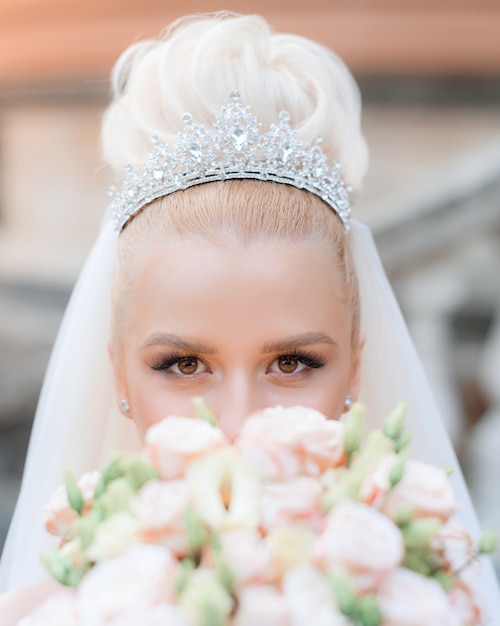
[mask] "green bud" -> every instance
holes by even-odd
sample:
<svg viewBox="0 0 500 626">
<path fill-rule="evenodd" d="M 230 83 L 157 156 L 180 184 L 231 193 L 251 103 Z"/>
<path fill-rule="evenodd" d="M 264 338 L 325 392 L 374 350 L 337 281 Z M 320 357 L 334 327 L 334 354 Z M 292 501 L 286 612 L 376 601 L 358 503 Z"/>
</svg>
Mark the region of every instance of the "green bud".
<svg viewBox="0 0 500 626">
<path fill-rule="evenodd" d="M 365 410 L 364 406 L 358 403 L 355 403 L 349 413 L 345 422 L 344 439 L 344 447 L 347 454 L 349 455 L 355 452 L 361 444 L 364 432 L 364 416 Z"/>
<path fill-rule="evenodd" d="M 411 435 L 410 431 L 403 431 L 400 435 L 394 442 L 394 451 L 398 454 L 406 450 L 409 445 L 411 441 Z"/>
<path fill-rule="evenodd" d="M 67 469 L 64 473 L 64 479 L 67 493 L 68 501 L 71 506 L 80 516 L 83 509 L 84 501 L 82 493 L 79 487 L 74 473 L 71 469 Z"/>
<path fill-rule="evenodd" d="M 401 529 L 405 545 L 408 550 L 426 548 L 429 544 L 430 541 L 442 527 L 442 521 L 436 518 L 424 518 L 422 519 L 417 519 Z"/>
<path fill-rule="evenodd" d="M 490 530 L 482 533 L 479 539 L 478 543 L 477 550 L 479 554 L 487 554 L 493 552 L 497 548 L 498 542 L 499 537 L 497 532 Z"/>
<path fill-rule="evenodd" d="M 357 623 L 359 623 L 363 626 L 379 626 L 382 622 L 382 614 L 375 596 L 371 594 L 367 594 L 367 595 L 359 597 L 357 603 Z"/>
<path fill-rule="evenodd" d="M 63 585 L 68 586 L 68 580 L 71 569 L 71 562 L 69 558 L 61 554 L 57 549 L 55 549 L 42 553 L 40 557 L 41 562 L 47 570 L 50 575 L 57 581 Z"/>
<path fill-rule="evenodd" d="M 452 476 L 454 474 L 455 470 L 452 466 L 448 465 L 444 465 L 442 469 L 448 477 Z"/>
<path fill-rule="evenodd" d="M 406 415 L 408 408 L 406 404 L 401 401 L 387 417 L 384 426 L 384 433 L 389 439 L 396 440 L 401 435 Z"/>
<path fill-rule="evenodd" d="M 396 486 L 401 480 L 403 476 L 405 468 L 406 459 L 403 457 L 398 457 L 395 463 L 391 469 L 389 473 L 389 479 L 391 487 Z"/>
<path fill-rule="evenodd" d="M 337 572 L 331 576 L 331 582 L 336 603 L 339 609 L 343 614 L 348 616 L 352 615 L 355 610 L 356 598 L 354 586 L 348 576 L 342 573 Z"/>
<path fill-rule="evenodd" d="M 84 550 L 90 546 L 93 541 L 97 527 L 101 519 L 100 513 L 95 508 L 87 514 L 79 518 L 76 522 L 76 533 Z"/>
<path fill-rule="evenodd" d="M 180 566 L 179 572 L 175 582 L 175 587 L 176 595 L 180 595 L 183 591 L 187 583 L 190 576 L 196 567 L 194 562 L 191 558 L 186 558 L 181 561 Z"/>
<path fill-rule="evenodd" d="M 402 506 L 396 510 L 394 516 L 394 521 L 399 527 L 406 526 L 412 522 L 413 518 L 413 512 L 411 507 L 406 506 Z"/>
<path fill-rule="evenodd" d="M 432 575 L 441 585 L 446 593 L 450 593 L 455 583 L 456 578 L 455 574 L 438 570 Z"/>
<path fill-rule="evenodd" d="M 195 408 L 196 418 L 206 421 L 215 427 L 216 419 L 214 415 L 206 406 L 203 397 L 195 397 L 191 400 Z"/>
<path fill-rule="evenodd" d="M 95 502 L 94 507 L 99 514 L 100 520 L 104 520 L 118 512 L 125 511 L 129 511 L 130 501 L 135 492 L 125 477 L 121 477 L 108 484 L 106 491 L 100 496 L 97 502 Z"/>
<path fill-rule="evenodd" d="M 184 515 L 184 519 L 186 526 L 188 543 L 193 552 L 198 552 L 206 542 L 208 537 L 208 532 L 202 523 L 196 512 L 192 507 L 188 507 Z"/>
</svg>

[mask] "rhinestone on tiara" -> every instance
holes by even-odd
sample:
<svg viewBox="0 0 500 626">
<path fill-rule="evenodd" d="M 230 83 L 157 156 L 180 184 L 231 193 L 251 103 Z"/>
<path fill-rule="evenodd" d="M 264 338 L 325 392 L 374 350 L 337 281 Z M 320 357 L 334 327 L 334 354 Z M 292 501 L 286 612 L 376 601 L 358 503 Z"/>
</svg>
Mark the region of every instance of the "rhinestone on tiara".
<svg viewBox="0 0 500 626">
<path fill-rule="evenodd" d="M 262 125 L 252 113 L 249 106 L 243 106 L 238 91 L 231 91 L 230 103 L 222 108 L 211 129 L 194 123 L 190 114 L 183 115 L 184 129 L 180 132 L 177 144 L 171 148 L 160 141 L 158 137 L 151 137 L 152 147 L 141 174 L 128 165 L 121 192 L 111 188 L 112 202 L 112 215 L 117 231 L 121 231 L 130 219 L 153 200 L 193 186 L 210 182 L 232 179 L 253 179 L 278 182 L 306 190 L 322 198 L 339 216 L 348 232 L 350 211 L 349 196 L 351 189 L 341 178 L 339 163 L 329 164 L 320 146 L 322 138 L 317 138 L 312 144 L 305 146 L 290 125 L 290 115 L 284 111 L 280 113 L 278 123 L 272 124 L 268 132 L 261 132 Z"/>
</svg>

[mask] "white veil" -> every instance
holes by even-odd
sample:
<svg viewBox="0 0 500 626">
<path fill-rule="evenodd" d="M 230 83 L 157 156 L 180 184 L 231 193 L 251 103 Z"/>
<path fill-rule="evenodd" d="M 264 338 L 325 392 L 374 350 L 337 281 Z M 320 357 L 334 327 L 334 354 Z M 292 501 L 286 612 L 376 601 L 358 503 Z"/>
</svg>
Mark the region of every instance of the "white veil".
<svg viewBox="0 0 500 626">
<path fill-rule="evenodd" d="M 45 575 L 38 561 L 39 552 L 53 544 L 53 540 L 42 528 L 43 507 L 54 489 L 61 483 L 64 469 L 72 466 L 77 474 L 99 467 L 112 449 L 137 449 L 139 442 L 132 423 L 118 412 L 113 392 L 111 364 L 107 352 L 110 321 L 110 288 L 116 248 L 116 234 L 109 220 L 103 227 L 76 285 L 57 338 L 46 376 L 31 437 L 21 491 L 0 564 L 0 590 L 23 586 L 41 580 Z M 439 417 L 432 394 L 396 300 L 386 277 L 369 230 L 362 224 L 353 222 L 350 237 L 359 280 L 362 311 L 362 326 L 367 337 L 363 357 L 363 379 L 360 399 L 368 406 L 368 424 L 372 429 L 402 399 L 410 405 L 407 424 L 413 434 L 413 455 L 438 465 L 451 465 L 456 469 L 452 478 L 460 506 L 460 518 L 474 536 L 478 536 L 479 528 L 471 501 L 449 439 Z M 481 584 L 492 624 L 500 613 L 500 599 L 496 578 L 490 562 L 485 558 L 481 575 Z"/>
</svg>

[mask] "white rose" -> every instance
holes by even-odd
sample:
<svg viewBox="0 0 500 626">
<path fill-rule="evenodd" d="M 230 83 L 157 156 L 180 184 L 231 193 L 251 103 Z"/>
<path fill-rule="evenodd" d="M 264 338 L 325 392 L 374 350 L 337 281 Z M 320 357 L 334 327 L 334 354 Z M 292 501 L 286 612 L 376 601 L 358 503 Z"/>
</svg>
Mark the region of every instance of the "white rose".
<svg viewBox="0 0 500 626">
<path fill-rule="evenodd" d="M 160 543 L 166 546 L 179 556 L 185 555 L 188 548 L 188 542 L 184 517 L 190 502 L 189 486 L 186 480 L 180 479 L 166 482 L 160 481 L 151 481 L 145 484 L 131 502 L 131 509 L 139 521 L 141 534 L 148 543 Z"/>
<path fill-rule="evenodd" d="M 318 541 L 315 550 L 319 560 L 329 571 L 343 567 L 353 578 L 359 591 L 364 591 L 376 587 L 385 575 L 402 561 L 404 554 L 403 540 L 399 528 L 387 517 L 375 509 L 361 503 L 346 501 L 339 504 L 327 517 L 325 529 Z"/>
<path fill-rule="evenodd" d="M 384 618 L 383 626 L 464 626 L 457 617 L 453 615 L 448 597 L 439 583 L 432 579 L 405 568 L 395 568 L 384 580 L 379 590 L 378 597 L 378 602 Z"/>
<path fill-rule="evenodd" d="M 146 453 L 163 478 L 168 479 L 180 477 L 184 475 L 189 464 L 197 457 L 211 450 L 225 446 L 227 442 L 221 430 L 204 421 L 199 419 L 170 416 L 150 428 L 145 435 Z"/>
<path fill-rule="evenodd" d="M 452 487 L 444 470 L 434 466 L 410 459 L 405 464 L 404 472 L 401 481 L 392 489 L 388 493 L 383 505 L 383 511 L 388 515 L 393 518 L 402 507 L 409 508 L 415 517 L 419 518 L 426 517 L 436 517 L 445 521 L 452 515 L 456 508 L 456 504 Z"/>
<path fill-rule="evenodd" d="M 251 585 L 246 587 L 240 592 L 238 608 L 234 621 L 234 626 L 290 626 L 289 613 L 288 607 L 285 598 L 274 586 L 268 585 Z"/>
<path fill-rule="evenodd" d="M 118 555 L 139 541 L 139 532 L 140 526 L 138 520 L 130 514 L 125 512 L 118 512 L 99 524 L 92 542 L 86 551 L 88 558 L 92 561 L 98 562 Z"/>
<path fill-rule="evenodd" d="M 314 624 L 314 626 L 349 626 L 348 620 L 340 613 L 334 602 L 331 586 L 325 575 L 314 568 L 309 566 L 303 566 L 290 571 L 285 575 L 282 586 L 284 595 L 290 612 L 290 626 L 303 626 L 307 624 Z"/>
<path fill-rule="evenodd" d="M 73 591 L 65 590 L 54 594 L 48 598 L 40 605 L 28 616 L 22 619 L 17 626 L 81 626 L 78 617 L 76 599 L 76 595 Z"/>
<path fill-rule="evenodd" d="M 172 600 L 174 583 L 177 570 L 177 562 L 166 547 L 152 545 L 139 545 L 132 548 L 122 555 L 113 559 L 99 563 L 83 578 L 78 590 L 78 607 L 80 612 L 82 626 L 107 626 L 110 620 L 144 611 L 158 604 L 167 603 Z"/>
</svg>

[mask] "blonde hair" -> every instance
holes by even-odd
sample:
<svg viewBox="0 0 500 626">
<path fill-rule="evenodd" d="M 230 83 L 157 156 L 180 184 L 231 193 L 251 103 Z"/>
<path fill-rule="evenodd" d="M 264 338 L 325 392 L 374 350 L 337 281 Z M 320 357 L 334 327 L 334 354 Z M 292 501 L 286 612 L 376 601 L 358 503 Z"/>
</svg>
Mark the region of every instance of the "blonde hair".
<svg viewBox="0 0 500 626">
<path fill-rule="evenodd" d="M 112 78 L 114 97 L 103 121 L 102 145 L 104 157 L 120 175 L 126 163 L 140 169 L 145 163 L 152 135 L 158 135 L 163 143 L 173 145 L 182 126 L 182 115 L 188 111 L 196 122 L 211 125 L 232 89 L 239 89 L 242 102 L 249 105 L 265 129 L 278 119 L 280 111 L 287 110 L 300 139 L 308 144 L 320 135 L 323 139 L 322 148 L 331 162 L 342 163 L 342 177 L 357 191 L 367 165 L 367 149 L 360 127 L 360 98 L 356 84 L 342 61 L 330 51 L 311 41 L 298 36 L 274 33 L 266 22 L 258 16 L 237 16 L 225 14 L 186 18 L 173 25 L 161 39 L 137 43 L 126 50 L 115 66 Z M 118 244 L 118 260 L 114 283 L 114 328 L 119 327 L 128 288 L 151 244 L 177 237 L 203 237 L 211 240 L 223 238 L 243 243 L 258 239 L 315 243 L 334 253 L 336 269 L 341 279 L 342 297 L 353 310 L 352 341 L 356 345 L 359 331 L 359 302 L 356 276 L 347 238 L 339 218 L 321 199 L 308 192 L 277 183 L 235 180 L 201 185 L 154 201 L 144 209 L 125 227 Z"/>
</svg>

